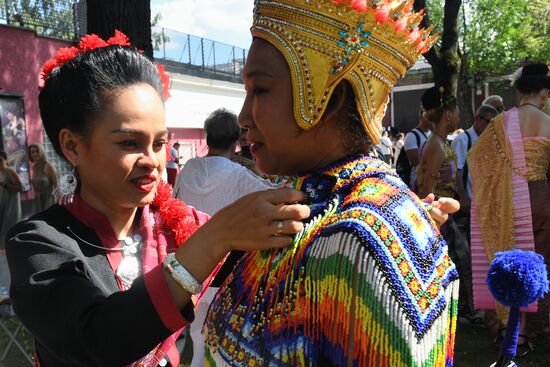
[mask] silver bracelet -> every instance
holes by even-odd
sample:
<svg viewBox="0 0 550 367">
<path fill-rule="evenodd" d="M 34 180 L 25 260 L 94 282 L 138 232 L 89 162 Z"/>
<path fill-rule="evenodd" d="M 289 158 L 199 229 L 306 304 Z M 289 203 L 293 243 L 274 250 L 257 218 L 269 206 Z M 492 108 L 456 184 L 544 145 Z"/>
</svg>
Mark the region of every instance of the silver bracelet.
<svg viewBox="0 0 550 367">
<path fill-rule="evenodd" d="M 195 279 L 187 270 L 184 266 L 179 263 L 175 256 L 175 253 L 168 253 L 163 263 L 164 266 L 176 282 L 184 289 L 192 294 L 196 294 L 201 293 L 203 288 L 202 284 Z"/>
</svg>

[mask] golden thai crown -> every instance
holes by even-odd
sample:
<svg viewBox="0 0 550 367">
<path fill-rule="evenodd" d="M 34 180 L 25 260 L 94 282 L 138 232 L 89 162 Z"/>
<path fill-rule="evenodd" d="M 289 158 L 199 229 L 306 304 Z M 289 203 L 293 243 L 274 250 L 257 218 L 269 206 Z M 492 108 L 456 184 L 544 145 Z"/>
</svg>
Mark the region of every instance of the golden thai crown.
<svg viewBox="0 0 550 367">
<path fill-rule="evenodd" d="M 382 122 L 393 86 L 419 58 L 420 54 L 430 48 L 437 36 L 430 36 L 431 29 L 418 29 L 424 12 L 412 13 L 413 0 L 255 0 L 253 25 L 251 29 L 252 36 L 264 39 L 276 47 L 284 56 L 289 65 L 292 76 L 295 119 L 301 128 L 308 129 L 316 125 L 322 116 L 334 89 L 342 79 L 348 80 L 354 89 L 357 106 L 365 129 L 375 144 L 380 141 Z"/>
</svg>

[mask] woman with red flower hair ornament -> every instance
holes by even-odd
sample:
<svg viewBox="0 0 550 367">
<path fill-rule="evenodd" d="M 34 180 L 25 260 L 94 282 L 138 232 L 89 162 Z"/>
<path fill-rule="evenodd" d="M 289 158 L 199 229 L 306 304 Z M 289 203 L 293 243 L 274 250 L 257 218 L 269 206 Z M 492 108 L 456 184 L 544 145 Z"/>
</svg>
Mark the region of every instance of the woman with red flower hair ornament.
<svg viewBox="0 0 550 367">
<path fill-rule="evenodd" d="M 458 273 L 448 254 L 447 246 L 429 213 L 434 208 L 426 207 L 387 164 L 368 155 L 369 147 L 379 142 L 383 118 L 392 88 L 435 39 L 428 30 L 417 28 L 423 15 L 412 12 L 412 0 L 255 0 L 252 34 L 253 40 L 243 72 L 246 94 L 238 123 L 246 129 L 257 166 L 264 173 L 291 177 L 289 186 L 305 192 L 311 215 L 288 248 L 247 252 L 220 288 L 211 304 L 203 330 L 205 337 L 205 365 L 210 366 L 367 366 L 371 367 L 452 366 L 458 292 Z"/>
<path fill-rule="evenodd" d="M 8 236 L 7 256 L 11 274 L 11 298 L 15 312 L 36 340 L 36 364 L 45 367 L 84 366 L 179 366 L 179 354 L 175 342 L 184 327 L 194 319 L 192 297 L 209 284 L 209 277 L 228 252 L 235 250 L 256 250 L 288 246 L 294 234 L 303 228 L 301 221 L 309 216 L 309 207 L 294 203 L 304 200 L 305 194 L 288 188 L 252 194 L 223 209 L 200 228 L 208 217 L 174 198 L 168 185 L 159 180 L 166 163 L 166 145 L 168 138 L 163 100 L 167 90 L 163 85 L 163 71 L 130 45 L 126 36 L 117 31 L 114 37 L 106 41 L 94 35 L 84 36 L 78 46 L 61 49 L 43 68 L 43 86 L 39 96 L 40 112 L 45 129 L 57 153 L 73 166 L 73 172 L 61 178 L 58 187 L 59 203 L 12 228 Z"/>
</svg>

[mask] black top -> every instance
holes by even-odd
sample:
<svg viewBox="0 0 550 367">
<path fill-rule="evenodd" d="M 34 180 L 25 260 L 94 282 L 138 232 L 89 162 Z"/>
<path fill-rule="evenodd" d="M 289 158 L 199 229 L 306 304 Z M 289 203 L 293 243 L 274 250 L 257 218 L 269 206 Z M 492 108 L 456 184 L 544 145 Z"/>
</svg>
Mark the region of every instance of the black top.
<svg viewBox="0 0 550 367">
<path fill-rule="evenodd" d="M 42 367 L 97 366 L 125 366 L 143 357 L 174 332 L 163 323 L 148 291 L 143 276 L 137 278 L 129 290 L 120 291 L 112 269 L 106 256 L 106 250 L 91 246 L 85 242 L 101 247 L 102 243 L 95 231 L 78 220 L 64 207 L 54 205 L 49 209 L 13 227 L 8 236 L 7 257 L 11 274 L 11 298 L 15 312 L 23 323 L 36 338 L 36 350 Z M 188 322 L 194 319 L 191 301 L 181 313 Z"/>
</svg>

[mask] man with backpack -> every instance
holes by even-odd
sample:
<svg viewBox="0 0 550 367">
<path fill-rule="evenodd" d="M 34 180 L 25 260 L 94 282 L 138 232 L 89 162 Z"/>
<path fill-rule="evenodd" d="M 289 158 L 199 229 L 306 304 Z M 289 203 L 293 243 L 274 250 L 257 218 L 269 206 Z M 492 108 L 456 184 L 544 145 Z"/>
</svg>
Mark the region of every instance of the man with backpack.
<svg viewBox="0 0 550 367">
<path fill-rule="evenodd" d="M 451 145 L 457 159 L 457 168 L 462 179 L 467 197 L 460 197 L 461 208 L 461 212 L 468 213 L 470 207 L 469 203 L 472 193 L 472 185 L 467 162 L 467 153 L 476 142 L 479 136 L 485 129 L 491 120 L 499 113 L 497 109 L 491 105 L 487 104 L 482 104 L 476 112 L 473 125 L 463 133 L 457 136 L 453 141 Z"/>
<path fill-rule="evenodd" d="M 416 169 L 419 162 L 419 153 L 427 140 L 431 134 L 431 132 L 433 125 L 423 114 L 419 123 L 416 127 L 406 134 L 403 148 L 398 156 L 396 164 L 396 171 L 403 181 L 411 188 L 413 188 L 416 180 Z"/>
</svg>

